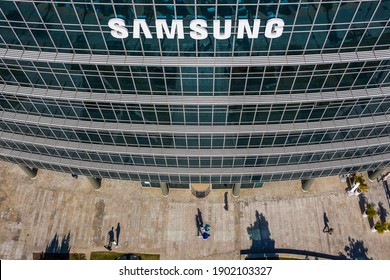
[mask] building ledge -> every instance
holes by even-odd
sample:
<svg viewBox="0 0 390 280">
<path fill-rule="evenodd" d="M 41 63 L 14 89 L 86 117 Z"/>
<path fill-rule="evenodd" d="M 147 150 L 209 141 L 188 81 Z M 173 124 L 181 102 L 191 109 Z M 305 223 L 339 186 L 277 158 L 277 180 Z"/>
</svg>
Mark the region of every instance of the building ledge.
<svg viewBox="0 0 390 280">
<path fill-rule="evenodd" d="M 299 55 L 271 56 L 251 56 L 245 57 L 241 56 L 225 57 L 208 57 L 164 56 L 132 56 L 110 55 L 84 54 L 49 52 L 34 51 L 0 48 L 0 58 L 33 61 L 58 62 L 65 63 L 79 63 L 99 65 L 124 65 L 147 66 L 188 66 L 192 67 L 196 66 L 215 67 L 226 67 L 230 66 L 237 67 L 247 66 L 290 65 L 302 65 L 319 64 L 338 63 L 357 62 L 390 59 L 390 49 L 367 51 L 338 53 Z"/>
</svg>

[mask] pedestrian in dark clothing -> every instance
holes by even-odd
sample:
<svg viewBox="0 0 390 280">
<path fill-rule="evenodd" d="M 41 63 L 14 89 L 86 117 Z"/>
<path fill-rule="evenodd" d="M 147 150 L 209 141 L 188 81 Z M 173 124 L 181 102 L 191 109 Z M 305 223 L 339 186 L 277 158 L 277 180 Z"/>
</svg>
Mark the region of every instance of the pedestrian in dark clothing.
<svg viewBox="0 0 390 280">
<path fill-rule="evenodd" d="M 114 238 L 114 227 L 112 227 L 112 228 L 108 233 L 108 245 L 104 246 L 107 250 L 111 251 L 112 249 L 112 244 L 117 245 L 117 244 Z"/>
<path fill-rule="evenodd" d="M 323 232 L 325 233 L 329 231 L 329 220 L 326 213 L 325 212 L 323 213 L 324 225 Z"/>
</svg>

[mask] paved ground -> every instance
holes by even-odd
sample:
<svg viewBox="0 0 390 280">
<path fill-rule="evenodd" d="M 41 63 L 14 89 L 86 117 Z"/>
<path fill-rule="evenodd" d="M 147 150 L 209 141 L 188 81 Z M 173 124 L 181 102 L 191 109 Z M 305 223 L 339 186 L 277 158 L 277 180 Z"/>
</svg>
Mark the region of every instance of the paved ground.
<svg viewBox="0 0 390 280">
<path fill-rule="evenodd" d="M 171 190 L 169 197 L 163 198 L 159 189 L 144 189 L 136 182 L 104 180 L 100 190 L 95 192 L 86 179 L 81 176 L 76 180 L 69 175 L 40 170 L 35 180 L 30 180 L 17 165 L 0 162 L 0 259 L 32 259 L 32 253 L 45 251 L 47 247 L 57 246 L 64 248 L 70 247 L 70 252 L 84 253 L 88 256 L 91 251 L 104 250 L 110 229 L 120 224 L 119 247 L 113 251 L 127 252 L 154 253 L 160 254 L 162 259 L 241 259 L 240 252 L 253 253 L 263 249 L 275 248 L 279 249 L 304 250 L 336 256 L 340 255 L 350 258 L 390 259 L 390 232 L 382 235 L 371 232 L 367 218 L 362 218 L 358 197 L 348 197 L 345 193 L 346 183 L 340 183 L 337 177 L 318 179 L 309 192 L 305 193 L 301 191 L 298 181 L 266 184 L 261 190 L 242 190 L 239 198 L 233 199 L 229 190 L 229 211 L 224 210 L 224 190 L 213 190 L 209 196 L 203 199 L 197 199 L 188 190 Z M 383 203 L 382 214 L 389 210 L 389 204 L 382 184 L 376 182 L 366 194 L 368 201 L 376 204 Z M 196 217 L 199 209 L 203 223 L 210 223 L 213 233 L 208 241 L 197 238 Z M 324 212 L 334 230 L 332 235 L 323 232 L 324 224 Z"/>
</svg>

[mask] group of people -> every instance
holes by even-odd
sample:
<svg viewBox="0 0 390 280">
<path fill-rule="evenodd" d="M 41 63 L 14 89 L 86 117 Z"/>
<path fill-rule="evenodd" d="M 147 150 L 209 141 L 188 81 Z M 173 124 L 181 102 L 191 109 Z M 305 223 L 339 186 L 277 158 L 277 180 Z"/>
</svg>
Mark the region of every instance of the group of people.
<svg viewBox="0 0 390 280">
<path fill-rule="evenodd" d="M 207 240 L 210 236 L 210 229 L 211 231 L 210 225 L 206 224 L 205 226 L 200 228 L 200 235 L 197 237 L 202 238 L 205 240 Z"/>
</svg>

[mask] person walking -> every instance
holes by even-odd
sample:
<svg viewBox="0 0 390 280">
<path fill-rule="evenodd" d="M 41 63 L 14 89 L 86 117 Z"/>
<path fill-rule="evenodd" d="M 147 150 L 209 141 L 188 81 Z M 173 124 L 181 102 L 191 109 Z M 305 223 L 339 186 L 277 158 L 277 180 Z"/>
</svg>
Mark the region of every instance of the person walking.
<svg viewBox="0 0 390 280">
<path fill-rule="evenodd" d="M 324 233 L 329 232 L 330 227 L 329 226 L 329 220 L 326 213 L 324 211 L 323 215 L 324 225 L 323 231 Z"/>
<path fill-rule="evenodd" d="M 109 240 L 107 245 L 105 246 L 104 246 L 107 250 L 111 251 L 112 249 L 112 244 L 117 245 L 117 244 L 114 238 L 114 227 L 112 227 L 112 228 L 108 233 L 108 240 Z"/>
</svg>

